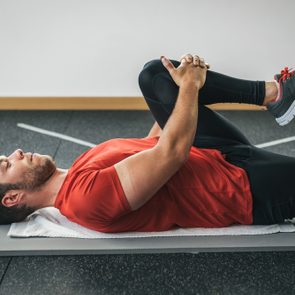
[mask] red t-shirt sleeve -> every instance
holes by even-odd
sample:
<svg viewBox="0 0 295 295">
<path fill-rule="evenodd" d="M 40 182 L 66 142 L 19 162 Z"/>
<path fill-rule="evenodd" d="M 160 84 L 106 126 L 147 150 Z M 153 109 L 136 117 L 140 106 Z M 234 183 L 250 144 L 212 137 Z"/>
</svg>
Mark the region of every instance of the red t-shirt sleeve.
<svg viewBox="0 0 295 295">
<path fill-rule="evenodd" d="M 77 204 L 77 209 L 80 213 L 80 218 L 86 220 L 91 223 L 98 221 L 106 225 L 120 217 L 130 212 L 131 208 L 127 200 L 115 169 L 113 165 L 107 168 L 99 170 L 88 170 L 82 173 L 79 180 L 79 189 L 80 199 L 83 203 Z"/>
</svg>

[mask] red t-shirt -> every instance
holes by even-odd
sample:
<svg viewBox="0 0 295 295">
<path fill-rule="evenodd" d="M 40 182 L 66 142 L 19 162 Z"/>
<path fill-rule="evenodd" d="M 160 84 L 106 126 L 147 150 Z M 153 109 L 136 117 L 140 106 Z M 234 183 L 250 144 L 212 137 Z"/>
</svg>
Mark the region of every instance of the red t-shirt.
<svg viewBox="0 0 295 295">
<path fill-rule="evenodd" d="M 54 206 L 65 216 L 70 220 L 90 229 L 102 232 L 151 231 L 164 231 L 179 227 L 203 227 L 208 228 L 228 226 L 234 224 L 252 224 L 252 196 L 248 176 L 242 168 L 235 166 L 225 160 L 223 154 L 218 150 L 192 147 L 187 161 L 151 199 L 137 210 L 132 211 L 123 190 L 114 166 L 118 162 L 136 153 L 153 147 L 160 137 L 150 138 L 118 138 L 109 140 L 90 149 L 78 157 L 70 168 L 64 182 L 59 191 Z M 146 171 L 147 174 L 153 171 Z"/>
</svg>

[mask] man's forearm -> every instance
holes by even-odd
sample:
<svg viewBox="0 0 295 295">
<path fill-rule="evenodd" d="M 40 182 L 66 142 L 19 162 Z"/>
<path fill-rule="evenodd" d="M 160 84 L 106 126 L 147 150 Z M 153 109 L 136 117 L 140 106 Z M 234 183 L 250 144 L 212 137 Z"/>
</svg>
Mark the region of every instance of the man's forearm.
<svg viewBox="0 0 295 295">
<path fill-rule="evenodd" d="M 189 152 L 193 143 L 196 132 L 198 116 L 198 96 L 199 90 L 196 84 L 188 81 L 182 84 L 179 89 L 179 92 L 175 106 L 165 126 L 162 131 L 161 137 L 159 138 L 158 145 L 167 148 L 167 152 L 173 152 L 178 153 L 185 158 L 189 155 Z"/>
</svg>

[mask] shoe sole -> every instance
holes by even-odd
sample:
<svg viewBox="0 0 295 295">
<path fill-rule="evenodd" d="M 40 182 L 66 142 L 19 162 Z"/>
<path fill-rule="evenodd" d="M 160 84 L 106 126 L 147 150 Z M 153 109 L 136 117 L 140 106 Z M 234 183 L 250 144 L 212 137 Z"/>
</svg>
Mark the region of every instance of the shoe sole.
<svg viewBox="0 0 295 295">
<path fill-rule="evenodd" d="M 281 126 L 287 125 L 290 121 L 291 122 L 295 115 L 295 99 L 287 111 L 284 115 L 278 118 L 276 118 L 277 123 Z"/>
</svg>

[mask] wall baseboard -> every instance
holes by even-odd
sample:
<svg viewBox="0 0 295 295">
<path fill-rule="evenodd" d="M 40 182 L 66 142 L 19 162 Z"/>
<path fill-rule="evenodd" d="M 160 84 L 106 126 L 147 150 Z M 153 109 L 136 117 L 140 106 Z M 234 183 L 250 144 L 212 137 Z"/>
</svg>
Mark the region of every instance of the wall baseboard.
<svg viewBox="0 0 295 295">
<path fill-rule="evenodd" d="M 149 109 L 143 97 L 0 97 L 0 110 L 147 110 Z M 221 103 L 219 104 L 214 104 L 208 105 L 209 108 L 217 110 L 266 110 L 266 107 L 248 104 L 232 103 Z"/>
</svg>

